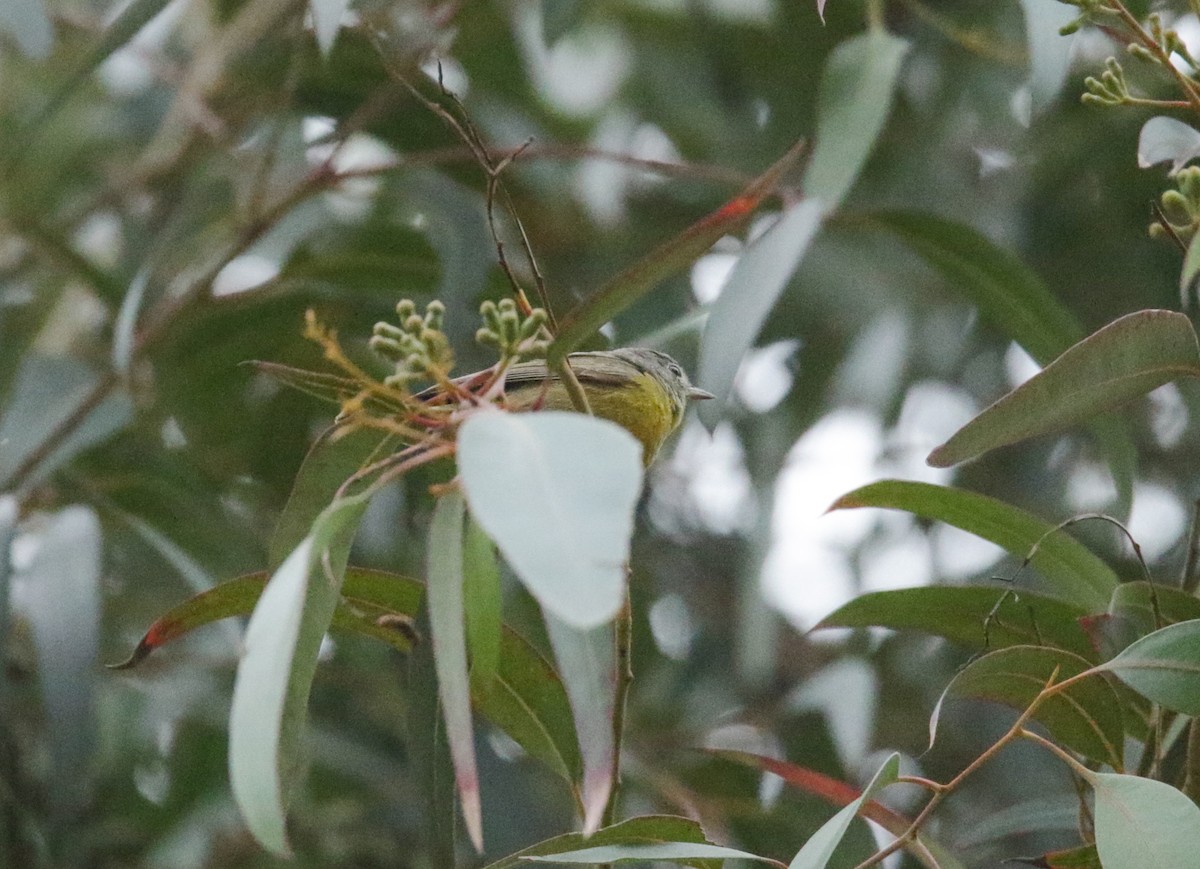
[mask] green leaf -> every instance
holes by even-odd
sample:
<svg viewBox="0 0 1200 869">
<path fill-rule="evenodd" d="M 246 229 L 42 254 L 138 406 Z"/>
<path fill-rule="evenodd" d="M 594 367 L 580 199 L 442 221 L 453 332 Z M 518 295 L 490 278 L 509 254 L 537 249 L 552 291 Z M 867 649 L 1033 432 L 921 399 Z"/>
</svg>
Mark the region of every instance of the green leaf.
<svg viewBox="0 0 1200 869">
<path fill-rule="evenodd" d="M 503 628 L 498 675 L 491 686 L 471 689 L 478 710 L 525 749 L 572 784 L 576 779 L 580 761 L 569 704 L 563 685 L 549 663 L 524 639 L 507 627 Z M 425 588 L 419 581 L 393 573 L 349 567 L 343 585 L 344 600 L 335 611 L 331 626 L 337 630 L 359 633 L 383 641 L 399 651 L 408 653 L 413 643 L 421 641 L 412 622 L 418 611 Z M 155 650 L 194 629 L 227 617 L 251 614 L 267 581 L 266 573 L 256 573 L 225 582 L 172 608 L 151 626 L 128 660 L 110 667 L 123 670 L 137 665 Z"/>
<path fill-rule="evenodd" d="M 484 869 L 513 869 L 524 864 L 528 858 L 543 857 L 579 850 L 583 846 L 600 846 L 626 844 L 644 845 L 669 843 L 684 844 L 710 844 L 699 824 L 692 819 L 663 815 L 649 815 L 636 817 L 602 829 L 589 837 L 576 833 L 567 833 L 533 845 L 489 865 Z M 682 862 L 698 869 L 718 869 L 721 864 L 709 859 L 690 859 Z"/>
<path fill-rule="evenodd" d="M 1171 709 L 1190 715 L 1200 715 L 1200 620 L 1190 620 L 1165 627 L 1134 642 L 1114 658 L 1101 665 L 1102 669 L 1113 673 L 1133 689 L 1150 700 Z"/>
<path fill-rule="evenodd" d="M 311 447 L 295 478 L 292 490 L 281 514 L 268 549 L 269 565 L 274 569 L 308 535 L 315 520 L 328 506 L 347 479 L 375 458 L 383 457 L 389 437 L 368 429 L 354 429 L 337 434 L 334 428 L 323 433 Z"/>
<path fill-rule="evenodd" d="M 613 845 L 592 847 L 545 856 L 529 856 L 521 859 L 530 862 L 580 864 L 618 863 L 657 861 L 680 863 L 702 859 L 741 859 L 783 865 L 772 859 L 730 848 L 698 843 L 656 843 L 640 845 Z"/>
<path fill-rule="evenodd" d="M 545 609 L 568 624 L 585 630 L 611 621 L 622 603 L 635 507 L 642 483 L 641 445 L 624 429 L 609 421 L 566 412 L 515 413 L 474 413 L 458 433 L 458 462 L 462 483 L 473 517 L 495 542 L 522 582 Z"/>
<path fill-rule="evenodd" d="M 312 15 L 313 25 L 318 45 L 322 53 L 327 57 L 339 32 L 343 16 L 349 5 L 349 0 L 309 0 L 309 7 Z"/>
<path fill-rule="evenodd" d="M 1185 308 L 1190 307 L 1197 278 L 1200 273 L 1200 243 L 1196 242 L 1200 234 L 1193 236 L 1189 243 L 1181 270 L 1179 285 L 1180 290 L 1181 306 Z"/>
<path fill-rule="evenodd" d="M 1054 526 L 1018 508 L 980 494 L 925 483 L 887 480 L 863 487 L 842 496 L 829 509 L 876 507 L 905 510 L 923 518 L 943 521 L 994 543 L 1023 561 L 1038 543 L 1029 564 L 1046 580 L 1048 593 L 1093 613 L 1105 609 L 1119 578 L 1102 560 L 1064 531 L 1056 531 Z"/>
<path fill-rule="evenodd" d="M 688 227 L 622 272 L 570 311 L 560 322 L 557 336 L 551 347 L 548 362 L 552 368 L 561 363 L 564 358 L 603 325 L 653 289 L 668 277 L 686 268 L 723 236 L 740 231 L 764 199 L 773 192 L 783 174 L 796 163 L 804 149 L 804 142 L 799 142 L 765 172 L 720 208 Z"/>
<path fill-rule="evenodd" d="M 18 47 L 28 59 L 44 60 L 49 56 L 53 48 L 54 32 L 53 24 L 42 0 L 14 0 L 6 9 L 5 15 L 0 15 L 0 33 L 7 31 L 12 35 Z"/>
<path fill-rule="evenodd" d="M 1026 350 L 1039 364 L 1046 365 L 1085 337 L 1084 325 L 1057 299 L 1043 280 L 1012 253 L 999 247 L 972 227 L 932 215 L 909 212 L 890 211 L 872 214 L 869 221 L 897 235 L 979 309 L 983 318 Z M 1130 505 L 1137 457 L 1135 445 L 1124 421 L 1114 418 L 1101 418 L 1090 423 L 1092 433 L 1107 458 L 1123 505 Z"/>
<path fill-rule="evenodd" d="M 1049 852 L 1042 855 L 1038 864 L 1046 869 L 1103 869 L 1096 846 L 1091 843 L 1073 848 Z M 1079 815 L 1076 809 L 1076 817 Z"/>
<path fill-rule="evenodd" d="M 976 457 L 992 449 L 1065 428 L 1120 405 L 1177 378 L 1200 375 L 1200 350 L 1195 333 L 1187 317 L 1171 311 L 1145 310 L 1122 317 L 1072 347 L 1035 376 L 990 406 L 929 455 L 927 462 L 936 467 L 948 467 Z"/>
<path fill-rule="evenodd" d="M 712 308 L 700 344 L 697 382 L 714 394 L 715 400 L 704 402 L 699 409 L 700 419 L 711 430 L 726 412 L 735 377 L 743 356 L 752 346 L 763 324 L 806 253 L 821 224 L 824 207 L 816 200 L 806 200 L 792 206 L 782 214 L 776 223 L 746 249 L 739 259 Z"/>
<path fill-rule="evenodd" d="M 1052 645 L 1093 661 L 1096 654 L 1078 620 L 1086 611 L 1054 599 L 1022 591 L 1015 594 L 998 587 L 969 586 L 965 587 L 931 586 L 866 593 L 854 599 L 822 620 L 813 630 L 835 627 L 881 627 L 897 630 L 915 630 L 934 635 L 975 650 L 998 649 L 1016 645 Z"/>
<path fill-rule="evenodd" d="M 1162 782 L 1134 776 L 1096 773 L 1089 777 L 1095 795 L 1095 824 L 1096 846 L 1104 869 L 1178 869 L 1195 865 L 1200 849 L 1200 809 L 1181 792 Z"/>
<path fill-rule="evenodd" d="M 427 557 L 428 584 L 427 591 L 431 636 L 440 704 L 465 824 L 472 842 L 479 853 L 483 850 L 482 817 L 479 779 L 475 755 L 464 621 L 463 547 L 465 502 L 458 489 L 450 489 L 438 497 L 429 529 Z"/>
<path fill-rule="evenodd" d="M 1101 650 L 1105 658 L 1114 657 L 1135 641 L 1166 625 L 1200 618 L 1200 600 L 1181 589 L 1143 582 L 1122 583 L 1114 592 L 1107 618 L 1097 618 L 1088 628 L 1102 640 Z"/>
<path fill-rule="evenodd" d="M 599 829 L 612 788 L 615 745 L 613 730 L 617 665 L 613 631 L 607 627 L 580 630 L 559 620 L 551 613 L 546 613 L 546 626 L 571 707 L 583 766 L 580 791 L 584 810 L 584 834 L 590 834 Z"/>
<path fill-rule="evenodd" d="M 881 790 L 896 781 L 899 775 L 899 754 L 893 752 L 878 770 L 858 798 L 844 807 L 820 828 L 805 844 L 789 864 L 789 869 L 824 869 L 832 858 L 837 846 L 844 837 L 854 819 L 866 804 Z"/>
<path fill-rule="evenodd" d="M 1056 684 L 1091 669 L 1091 662 L 1063 650 L 1031 646 L 1015 646 L 988 654 L 973 661 L 957 674 L 945 691 L 944 698 L 991 700 L 1024 712 L 1054 676 Z M 1043 701 L 1034 716 L 1059 742 L 1093 761 L 1122 770 L 1125 733 L 1118 696 L 1108 682 L 1098 676 L 1077 683 Z"/>
<path fill-rule="evenodd" d="M 332 620 L 352 539 L 367 502 L 365 495 L 336 501 L 318 516 L 310 532 L 274 572 L 254 610 L 245 634 L 243 655 L 237 671 L 230 716 L 229 768 L 233 794 L 247 826 L 263 847 L 278 855 L 290 854 L 285 829 L 287 793 L 300 771 L 298 751 L 306 715 L 307 704 L 321 641 Z"/>
<path fill-rule="evenodd" d="M 879 28 L 872 28 L 865 33 L 851 38 L 836 47 L 827 61 L 818 92 L 818 120 L 813 153 L 803 181 L 806 195 L 820 201 L 827 212 L 836 210 L 858 176 L 878 137 L 889 114 L 900 67 L 910 47 L 908 42 Z"/>
<path fill-rule="evenodd" d="M 468 517 L 464 542 L 464 593 L 467 639 L 471 662 L 470 677 L 473 691 L 486 691 L 496 676 L 499 667 L 502 631 L 502 603 L 500 579 L 493 544 L 476 522 Z"/>
</svg>

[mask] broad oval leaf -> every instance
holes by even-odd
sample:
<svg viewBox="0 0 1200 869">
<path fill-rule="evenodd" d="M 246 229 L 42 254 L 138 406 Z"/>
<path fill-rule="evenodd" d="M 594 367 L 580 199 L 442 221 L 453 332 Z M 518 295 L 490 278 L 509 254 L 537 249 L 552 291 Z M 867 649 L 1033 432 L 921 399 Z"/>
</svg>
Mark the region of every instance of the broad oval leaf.
<svg viewBox="0 0 1200 869">
<path fill-rule="evenodd" d="M 1165 627 L 1134 642 L 1114 658 L 1102 665 L 1102 669 L 1112 672 L 1133 689 L 1150 700 L 1171 709 L 1190 715 L 1200 715 L 1200 620 L 1192 620 Z"/>
<path fill-rule="evenodd" d="M 791 206 L 764 234 L 750 245 L 737 262 L 712 308 L 700 344 L 697 382 L 714 394 L 715 400 L 704 402 L 699 409 L 700 420 L 711 430 L 725 413 L 737 370 L 745 353 L 750 349 L 768 315 L 805 255 L 820 226 L 825 209 L 819 201 L 808 199 Z"/>
<path fill-rule="evenodd" d="M 818 92 L 818 118 L 815 147 L 804 179 L 804 189 L 807 195 L 820 200 L 828 211 L 835 211 L 852 186 L 871 151 L 889 113 L 901 64 L 910 47 L 908 42 L 880 28 L 871 28 L 867 32 L 846 40 L 836 47 L 826 62 Z"/>
<path fill-rule="evenodd" d="M 1093 661 L 1096 654 L 1078 620 L 1085 610 L 1057 600 L 1026 592 L 1014 593 L 998 587 L 970 586 L 929 586 L 867 593 L 859 596 L 822 620 L 813 630 L 835 627 L 881 627 L 896 630 L 915 630 L 934 635 L 974 650 L 998 649 L 1016 645 L 1052 645 Z"/>
<path fill-rule="evenodd" d="M 905 510 L 921 517 L 945 522 L 994 543 L 1022 560 L 1033 554 L 1029 563 L 1047 581 L 1045 591 L 1089 612 L 1103 611 L 1120 580 L 1106 563 L 1064 531 L 1056 531 L 1055 526 L 1020 509 L 984 495 L 937 485 L 909 481 L 885 480 L 865 486 L 840 497 L 829 509 L 876 507 Z"/>
<path fill-rule="evenodd" d="M 1200 851 L 1200 809 L 1184 794 L 1165 783 L 1137 776 L 1097 773 L 1089 778 L 1095 795 L 1095 826 L 1096 846 L 1104 869 L 1179 869 L 1195 865 Z"/>
<path fill-rule="evenodd" d="M 1146 121 L 1139 134 L 1137 154 L 1138 164 L 1141 168 L 1148 168 L 1160 162 L 1171 162 L 1171 174 L 1177 172 L 1190 161 L 1200 156 L 1200 132 L 1190 125 L 1176 119 L 1164 116 L 1157 116 Z"/>
<path fill-rule="evenodd" d="M 979 310 L 982 317 L 1025 349 L 1039 364 L 1046 365 L 1085 337 L 1085 329 L 1072 312 L 1056 298 L 1041 277 L 1011 252 L 1001 248 L 972 227 L 933 215 L 915 212 L 889 211 L 872 214 L 869 220 L 899 237 Z M 1136 448 L 1124 420 L 1106 417 L 1092 421 L 1089 428 L 1108 461 L 1125 512 L 1132 500 L 1132 487 L 1136 466 Z"/>
<path fill-rule="evenodd" d="M 542 606 L 569 625 L 586 630 L 611 621 L 622 603 L 635 507 L 642 483 L 641 445 L 625 429 L 608 421 L 566 412 L 515 413 L 485 412 L 473 414 L 458 433 L 458 467 L 472 516 L 494 541 L 521 580 Z"/>
<path fill-rule="evenodd" d="M 851 823 L 867 802 L 874 798 L 875 794 L 896 781 L 899 775 L 899 754 L 893 752 L 878 770 L 858 798 L 841 809 L 810 838 L 789 864 L 789 869 L 825 869 L 832 857 L 837 846 L 845 835 Z"/>
<path fill-rule="evenodd" d="M 931 453 L 926 461 L 934 467 L 948 467 L 976 457 L 990 450 L 1068 427 L 1144 394 L 1179 377 L 1200 375 L 1200 352 L 1195 331 L 1186 315 L 1162 310 L 1144 310 L 1119 318 L 1069 349 L 1039 373 L 982 412 Z"/>
<path fill-rule="evenodd" d="M 332 503 L 315 521 L 311 532 L 282 563 L 268 583 L 253 612 L 245 636 L 243 654 L 237 672 L 230 715 L 229 769 L 234 798 L 250 831 L 265 848 L 281 856 L 290 853 L 285 828 L 287 793 L 300 769 L 297 753 L 306 717 L 307 703 L 322 638 L 332 621 L 351 541 L 367 502 L 365 498 L 351 498 Z"/>
<path fill-rule="evenodd" d="M 995 701 L 1024 712 L 1056 673 L 1055 682 L 1061 682 L 1092 668 L 1087 660 L 1062 650 L 1031 646 L 1015 646 L 988 654 L 972 662 L 956 675 L 946 690 L 944 699 L 965 698 Z M 1043 701 L 1033 716 L 1062 744 L 1090 759 L 1122 770 L 1125 733 L 1119 700 L 1112 686 L 1098 675 L 1079 682 Z"/>
</svg>

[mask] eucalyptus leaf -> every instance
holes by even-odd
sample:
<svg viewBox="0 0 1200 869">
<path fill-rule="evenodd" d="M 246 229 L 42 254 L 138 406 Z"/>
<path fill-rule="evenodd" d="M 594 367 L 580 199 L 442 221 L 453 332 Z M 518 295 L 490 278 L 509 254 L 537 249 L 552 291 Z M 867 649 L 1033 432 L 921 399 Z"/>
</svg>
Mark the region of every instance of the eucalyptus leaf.
<svg viewBox="0 0 1200 869">
<path fill-rule="evenodd" d="M 461 428 L 458 437 L 458 467 L 472 516 L 491 537 L 523 583 L 547 611 L 582 631 L 611 621 L 622 603 L 635 507 L 642 483 L 641 445 L 627 431 L 614 423 L 574 413 L 550 412 L 519 414 L 476 412 Z"/>
<path fill-rule="evenodd" d="M 1171 162 L 1171 174 L 1176 173 L 1190 161 L 1200 156 L 1200 132 L 1190 125 L 1176 119 L 1164 116 L 1159 116 L 1147 120 L 1143 125 L 1139 135 L 1137 154 L 1138 164 L 1141 168 L 1148 168 L 1160 162 Z"/>
<path fill-rule="evenodd" d="M 1165 783 L 1136 776 L 1096 773 L 1089 777 L 1095 796 L 1095 826 L 1096 846 L 1104 869 L 1179 869 L 1194 865 L 1200 850 L 1200 808 L 1181 792 Z"/>
<path fill-rule="evenodd" d="M 847 832 L 851 823 L 868 801 L 872 800 L 877 793 L 889 785 L 895 783 L 899 775 L 899 754 L 893 752 L 877 771 L 857 799 L 845 806 L 819 829 L 806 843 L 789 864 L 789 869 L 824 869 L 828 866 L 836 848 Z"/>
<path fill-rule="evenodd" d="M 1170 625 L 1141 638 L 1124 649 L 1119 655 L 1102 665 L 1102 669 L 1113 673 L 1133 689 L 1147 698 L 1170 709 L 1190 715 L 1200 715 L 1200 619 Z"/>
<path fill-rule="evenodd" d="M 1066 351 L 1040 372 L 982 412 L 931 453 L 926 461 L 936 467 L 948 467 L 976 457 L 991 450 L 1068 427 L 1125 403 L 1177 378 L 1200 376 L 1200 354 L 1195 333 L 1187 316 L 1171 311 L 1144 310 L 1119 318 Z"/>
</svg>

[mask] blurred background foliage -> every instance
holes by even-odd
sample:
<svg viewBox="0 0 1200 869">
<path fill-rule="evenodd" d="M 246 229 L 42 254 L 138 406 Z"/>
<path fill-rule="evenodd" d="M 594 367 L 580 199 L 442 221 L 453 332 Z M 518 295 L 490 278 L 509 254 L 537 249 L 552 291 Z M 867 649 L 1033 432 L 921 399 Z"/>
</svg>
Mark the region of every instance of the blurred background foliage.
<svg viewBox="0 0 1200 869">
<path fill-rule="evenodd" d="M 242 363 L 255 358 L 319 368 L 319 352 L 300 337 L 304 309 L 314 306 L 360 357 L 371 328 L 403 296 L 445 300 L 462 372 L 489 362 L 471 342 L 479 301 L 507 293 L 484 216 L 484 176 L 461 141 L 401 86 L 403 76 L 435 95 L 437 68 L 495 154 L 530 144 L 503 175 L 559 312 L 720 203 L 813 128 L 816 85 L 830 49 L 865 26 L 862 0 L 829 0 L 823 24 L 811 0 L 478 0 L 468 3 L 371 0 L 356 3 L 325 54 L 301 0 L 20 0 L 0 29 L 0 241 L 0 535 L 12 556 L 0 571 L 0 866 L 274 866 L 243 829 L 228 792 L 224 737 L 239 633 L 231 623 L 200 631 L 131 674 L 107 673 L 162 610 L 215 582 L 265 566 L 265 545 L 308 444 L 329 423 L 329 408 L 267 381 Z M 925 452 L 1029 369 L 1007 338 L 978 320 L 962 292 L 870 218 L 879 209 L 928 212 L 973 227 L 1032 267 L 1091 331 L 1128 310 L 1178 306 L 1178 252 L 1145 233 L 1165 172 L 1135 166 L 1141 112 L 1080 106 L 1081 79 L 1117 50 L 1100 32 L 1053 36 L 1072 10 L 1048 0 L 894 0 L 881 5 L 889 29 L 912 42 L 892 113 L 865 171 L 778 304 L 739 382 L 740 404 L 712 439 L 692 421 L 652 473 L 632 559 L 636 639 L 623 808 L 697 815 L 712 838 L 786 860 L 832 808 L 693 749 L 705 745 L 769 752 L 860 785 L 877 751 L 924 752 L 928 711 L 966 653 L 915 635 L 803 633 L 822 615 L 859 590 L 1010 575 L 1016 566 L 993 551 L 902 515 L 819 516 L 842 491 L 886 475 L 951 481 L 923 467 Z M 311 773 L 292 816 L 298 866 L 430 867 L 431 805 L 408 761 L 404 659 L 367 639 L 334 637 L 313 688 Z M 942 810 L 936 832 L 973 866 L 1076 842 L 1070 780 L 1033 747 L 1014 746 Z M 1182 563 L 1187 513 L 1198 494 L 1194 388 L 1166 388 L 1129 412 L 1141 451 L 1132 523 L 1155 570 L 1172 577 Z M 1078 433 L 998 452 L 958 472 L 954 484 L 997 495 L 1055 521 L 1111 503 L 1111 486 L 1087 436 Z M 481 726 L 485 833 L 491 858 L 572 827 L 565 786 L 500 735 Z M 697 317 L 742 245 L 731 238 L 615 321 L 608 337 L 618 345 L 654 341 L 693 368 Z M 424 475 L 376 500 L 357 540 L 354 563 L 418 574 L 429 508 Z M 947 710 L 939 748 L 910 766 L 935 779 L 955 772 L 1005 725 L 985 709 Z M 1109 529 L 1080 533 L 1129 576 L 1137 571 Z M 507 605 L 513 623 L 534 631 L 531 605 L 512 587 Z M 1068 75 L 1029 83 L 1031 66 L 1071 56 Z M 874 848 L 864 826 L 844 859 L 851 866 Z M 662 173 L 618 155 L 670 163 Z M 1169 97 L 1165 84 L 1148 77 L 1139 87 Z M 326 21 L 339 5 L 314 0 Z"/>
</svg>

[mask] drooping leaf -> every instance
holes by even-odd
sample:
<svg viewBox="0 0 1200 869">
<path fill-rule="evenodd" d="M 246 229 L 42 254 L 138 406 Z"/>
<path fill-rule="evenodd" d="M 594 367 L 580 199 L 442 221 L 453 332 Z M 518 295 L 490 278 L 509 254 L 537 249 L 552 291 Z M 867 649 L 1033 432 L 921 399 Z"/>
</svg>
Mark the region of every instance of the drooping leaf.
<svg viewBox="0 0 1200 869">
<path fill-rule="evenodd" d="M 598 831 L 613 785 L 615 743 L 613 733 L 617 662 L 613 631 L 607 626 L 582 630 L 560 621 L 552 613 L 546 613 L 546 626 L 571 707 L 583 766 L 580 790 L 584 812 L 584 834 Z"/>
<path fill-rule="evenodd" d="M 428 576 L 427 594 L 432 644 L 440 704 L 465 825 L 477 852 L 483 851 L 482 814 L 479 779 L 474 748 L 474 731 L 471 714 L 464 609 L 463 546 L 465 503 L 458 489 L 450 489 L 438 497 L 430 527 L 426 560 Z"/>
<path fill-rule="evenodd" d="M 899 775 L 899 754 L 893 753 L 886 760 L 863 790 L 859 797 L 841 809 L 810 838 L 789 864 L 789 869 L 825 869 L 854 819 L 868 802 L 881 790 L 896 781 Z"/>
<path fill-rule="evenodd" d="M 966 698 L 999 702 L 1023 713 L 1054 676 L 1056 684 L 1079 674 L 1093 666 L 1086 659 L 1062 650 L 1032 646 L 1014 646 L 979 657 L 957 674 L 945 691 L 945 699 Z M 1119 770 L 1123 768 L 1125 730 L 1121 715 L 1121 705 L 1113 688 L 1100 675 L 1079 682 L 1043 701 L 1034 714 L 1034 719 L 1043 724 L 1058 741 L 1088 758 Z"/>
<path fill-rule="evenodd" d="M 502 629 L 502 605 L 500 579 L 493 544 L 476 522 L 468 517 L 464 542 L 464 577 L 466 629 L 471 661 L 470 677 L 473 691 L 486 691 L 496 676 L 500 660 Z"/>
<path fill-rule="evenodd" d="M 897 630 L 916 630 L 934 635 L 974 650 L 998 649 L 1016 645 L 1052 645 L 1093 661 L 1096 654 L 1078 621 L 1084 610 L 1057 600 L 1023 591 L 1015 594 L 1003 588 L 972 586 L 962 587 L 930 586 L 868 593 L 859 596 L 823 619 L 813 630 L 835 627 L 881 627 Z"/>
<path fill-rule="evenodd" d="M 634 509 L 642 481 L 641 445 L 623 428 L 608 421 L 566 412 L 542 412 L 534 414 L 478 413 L 465 422 L 458 434 L 458 467 L 472 516 L 495 542 L 520 579 L 548 612 L 582 630 L 611 621 L 623 599 Z"/>
<path fill-rule="evenodd" d="M 699 824 L 691 819 L 665 815 L 650 815 L 632 818 L 602 829 L 589 837 L 576 833 L 567 833 L 536 844 L 488 865 L 485 869 L 513 869 L 526 864 L 526 860 L 535 857 L 544 857 L 578 850 L 583 847 L 627 844 L 644 845 L 669 843 L 684 844 L 710 844 Z M 683 864 L 701 869 L 720 869 L 721 863 L 711 859 L 688 859 Z"/>
<path fill-rule="evenodd" d="M 762 326 L 786 285 L 799 266 L 821 224 L 823 208 L 819 202 L 809 199 L 790 206 L 772 227 L 746 249 L 739 259 L 712 308 L 701 339 L 697 382 L 714 394 L 715 400 L 704 402 L 699 409 L 701 420 L 711 430 L 725 413 L 736 374 L 743 356 L 752 346 Z"/>
<path fill-rule="evenodd" d="M 544 856 L 529 856 L 521 859 L 529 862 L 571 864 L 628 863 L 636 862 L 659 861 L 681 864 L 700 859 L 740 859 L 782 866 L 778 861 L 735 849 L 706 844 L 670 842 L 638 845 L 616 845 L 596 846 Z"/>
<path fill-rule="evenodd" d="M 1178 790 L 1162 782 L 1130 775 L 1096 773 L 1089 777 L 1095 796 L 1095 830 L 1097 850 L 1104 869 L 1178 869 L 1194 865 L 1200 850 L 1200 808 Z"/>
<path fill-rule="evenodd" d="M 569 703 L 560 679 L 552 667 L 528 642 L 506 626 L 502 630 L 498 672 L 491 686 L 472 686 L 473 699 L 479 711 L 534 756 L 569 782 L 575 782 L 581 765 Z M 425 589 L 419 581 L 395 573 L 348 567 L 343 585 L 343 601 L 336 610 L 330 627 L 375 638 L 406 654 L 421 638 L 414 623 Z M 123 670 L 140 664 L 151 652 L 197 628 L 218 620 L 251 613 L 267 581 L 267 573 L 256 573 L 225 582 L 172 608 L 151 626 L 127 661 L 109 667 Z"/>
<path fill-rule="evenodd" d="M 818 119 L 813 152 L 804 180 L 804 190 L 807 196 L 819 200 L 827 212 L 836 211 L 854 183 L 874 146 L 890 111 L 900 67 L 910 47 L 908 42 L 880 28 L 871 28 L 865 33 L 848 39 L 835 48 L 825 64 L 818 95 Z"/>
<path fill-rule="evenodd" d="M 1115 657 L 1102 665 L 1102 669 L 1113 673 L 1137 692 L 1154 702 L 1176 711 L 1191 715 L 1200 715 L 1200 620 L 1191 620 L 1167 626 L 1134 642 Z"/>
<path fill-rule="evenodd" d="M 1071 426 L 1127 402 L 1179 377 L 1200 375 L 1200 350 L 1195 333 L 1187 317 L 1171 311 L 1145 310 L 1122 317 L 1075 345 L 1029 380 L 987 408 L 931 453 L 927 460 L 934 467 L 948 467 L 976 457 L 987 451 Z"/>
<path fill-rule="evenodd" d="M 364 495 L 335 501 L 318 516 L 311 531 L 273 573 L 254 610 L 245 635 L 243 655 L 238 667 L 230 715 L 229 767 L 233 794 L 248 828 L 265 848 L 281 856 L 290 853 L 285 827 L 288 793 L 300 771 L 298 752 L 306 717 L 307 703 L 321 641 L 332 620 L 352 539 L 367 502 Z"/>
<path fill-rule="evenodd" d="M 1047 580 L 1045 591 L 1088 612 L 1098 611 L 1106 607 L 1119 579 L 1106 563 L 1064 531 L 1055 531 L 1055 526 L 1020 509 L 981 494 L 918 482 L 886 480 L 868 485 L 840 497 L 829 509 L 876 507 L 905 510 L 921 517 L 945 522 L 994 543 L 1022 560 L 1031 555 L 1030 565 Z"/>
<path fill-rule="evenodd" d="M 778 161 L 719 209 L 701 219 L 636 262 L 575 307 L 560 321 L 558 333 L 549 352 L 549 363 L 553 368 L 604 324 L 652 290 L 667 277 L 687 267 L 722 237 L 740 231 L 761 203 L 772 194 L 783 175 L 796 163 L 804 149 L 804 142 L 795 145 Z"/>
</svg>

